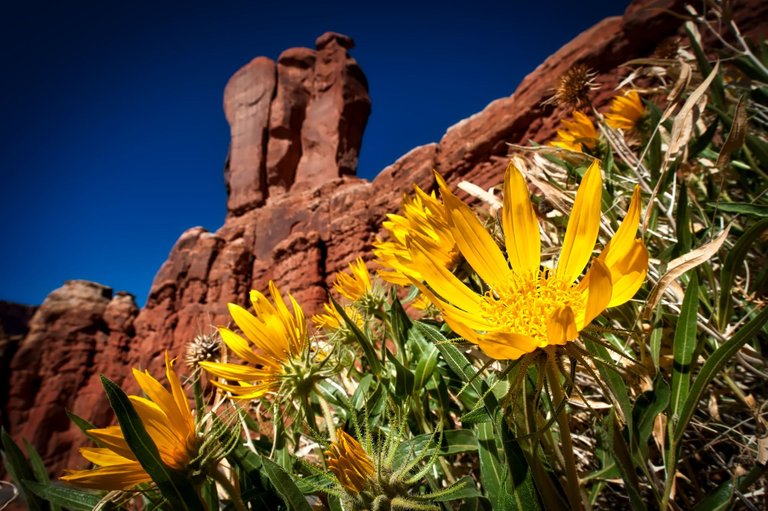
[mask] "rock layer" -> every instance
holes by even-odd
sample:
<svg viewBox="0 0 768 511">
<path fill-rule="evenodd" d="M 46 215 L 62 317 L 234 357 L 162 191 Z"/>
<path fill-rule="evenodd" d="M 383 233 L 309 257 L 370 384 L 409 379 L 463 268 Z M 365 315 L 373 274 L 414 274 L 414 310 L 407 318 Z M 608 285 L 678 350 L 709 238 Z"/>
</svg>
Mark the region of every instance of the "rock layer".
<svg viewBox="0 0 768 511">
<path fill-rule="evenodd" d="M 145 307 L 138 312 L 131 297 L 96 284 L 73 280 L 51 294 L 35 315 L 12 361 L 9 387 L 0 391 L 4 423 L 18 441 L 24 436 L 35 443 L 54 474 L 66 466 L 82 466 L 74 449 L 84 438 L 70 428 L 62 410 L 67 407 L 96 423 L 105 424 L 111 419 L 96 376 L 102 372 L 135 391 L 129 367 L 147 368 L 160 376 L 164 350 L 180 357 L 187 341 L 217 325 L 228 325 L 227 302 L 246 304 L 250 288 L 265 290 L 270 279 L 293 294 L 309 314 L 319 309 L 336 273 L 357 256 L 368 256 L 386 213 L 396 211 L 403 195 L 416 183 L 426 190 L 434 186 L 433 167 L 445 175 L 451 186 L 464 178 L 486 188 L 500 183 L 507 160 L 508 143 L 543 142 L 551 138 L 564 109 L 542 105 L 564 70 L 580 62 L 595 70 L 601 89 L 593 96 L 593 107 L 604 109 L 619 79 L 621 62 L 654 54 L 656 48 L 681 35 L 680 20 L 666 12 L 682 8 L 675 0 L 640 0 L 630 6 L 623 17 L 608 18 L 575 38 L 528 75 L 512 95 L 492 102 L 483 111 L 450 127 L 439 142 L 417 147 L 385 169 L 371 182 L 354 177 L 362 135 L 370 109 L 365 76 L 350 55 L 351 39 L 331 32 L 317 39 L 316 50 L 301 48 L 286 50 L 275 62 L 259 56 L 231 77 L 224 94 L 224 110 L 233 135 L 224 175 L 228 192 L 226 222 L 214 234 L 196 226 L 183 233 L 155 278 Z M 766 2 L 754 1 L 737 9 L 744 32 L 765 33 Z"/>
<path fill-rule="evenodd" d="M 75 447 L 83 444 L 84 437 L 66 416 L 66 409 L 97 423 L 107 424 L 112 418 L 99 381 L 99 373 L 120 382 L 125 378 L 128 348 L 134 337 L 133 321 L 139 311 L 132 296 L 125 293 L 114 293 L 110 287 L 74 279 L 51 293 L 30 320 L 28 332 L 10 364 L 11 381 L 4 399 L 4 424 L 16 439 L 26 438 L 37 448 L 49 467 L 56 471 L 65 466 L 74 466 L 81 463 Z"/>
</svg>

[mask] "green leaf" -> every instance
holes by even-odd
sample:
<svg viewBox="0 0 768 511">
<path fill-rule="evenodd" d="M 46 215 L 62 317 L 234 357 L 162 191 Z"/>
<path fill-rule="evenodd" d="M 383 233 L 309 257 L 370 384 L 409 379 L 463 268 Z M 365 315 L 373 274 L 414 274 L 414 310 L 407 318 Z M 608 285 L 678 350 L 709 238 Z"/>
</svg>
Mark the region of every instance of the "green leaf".
<svg viewBox="0 0 768 511">
<path fill-rule="evenodd" d="M 473 430 L 465 429 L 455 429 L 442 431 L 442 442 L 438 449 L 440 455 L 446 456 L 469 452 L 474 452 L 478 450 L 477 438 Z M 407 440 L 399 444 L 396 448 L 393 466 L 398 466 L 397 460 L 406 460 L 410 453 L 420 453 L 430 447 L 434 448 L 435 434 L 422 434 Z"/>
<path fill-rule="evenodd" d="M 736 489 L 743 493 L 759 479 L 768 472 L 768 465 L 762 465 L 758 464 L 746 474 L 729 480 L 722 484 L 713 492 L 708 495 L 693 508 L 693 511 L 721 511 L 730 508 L 733 496 Z"/>
<path fill-rule="evenodd" d="M 636 442 L 647 458 L 647 444 L 653 429 L 654 422 L 658 414 L 663 412 L 667 408 L 670 398 L 670 387 L 659 372 L 655 378 L 652 390 L 644 392 L 636 399 L 633 411 L 633 423 L 635 430 L 635 436 Z"/>
<path fill-rule="evenodd" d="M 16 483 L 29 509 L 33 511 L 41 511 L 47 508 L 42 500 L 27 487 L 26 482 L 35 480 L 34 473 L 32 468 L 21 450 L 6 431 L 3 427 L 0 431 L 0 440 L 2 444 L 3 463 L 6 469 Z"/>
<path fill-rule="evenodd" d="M 25 439 L 24 440 L 25 447 L 29 458 L 31 467 L 35 476 L 36 481 L 45 485 L 51 484 L 50 482 L 47 470 L 41 457 L 35 447 Z M 52 511 L 60 511 L 60 507 L 56 504 L 52 504 Z"/>
<path fill-rule="evenodd" d="M 731 313 L 731 290 L 733 287 L 735 276 L 740 269 L 748 253 L 762 237 L 765 231 L 768 230 L 768 219 L 763 219 L 753 225 L 739 237 L 732 249 L 728 251 L 721 269 L 720 280 L 720 293 L 718 305 L 718 322 L 721 330 L 725 329 Z"/>
<path fill-rule="evenodd" d="M 381 374 L 381 361 L 379 360 L 371 342 L 368 338 L 353 321 L 350 320 L 343 307 L 337 303 L 333 297 L 329 296 L 330 302 L 344 320 L 348 327 L 353 333 L 356 339 L 361 346 L 363 350 L 365 357 L 370 365 L 371 369 L 374 374 Z"/>
<path fill-rule="evenodd" d="M 90 429 L 96 429 L 96 426 L 90 422 L 80 417 L 73 412 L 69 410 L 65 410 L 68 417 L 82 432 L 87 434 Z"/>
<path fill-rule="evenodd" d="M 387 349 L 386 354 L 388 359 L 395 367 L 395 395 L 402 398 L 411 395 L 414 391 L 414 373 L 401 364 L 399 360 Z"/>
<path fill-rule="evenodd" d="M 463 414 L 460 419 L 462 423 L 471 423 L 488 422 L 492 420 L 492 418 L 483 404 L 482 404 L 468 412 Z"/>
<path fill-rule="evenodd" d="M 614 363 L 607 348 L 596 342 L 585 340 L 585 348 L 603 362 L 596 364 L 599 372 L 604 381 L 608 384 L 606 387 L 611 394 L 613 399 L 618 403 L 622 417 L 632 431 L 632 408 L 624 379 L 620 373 L 613 367 Z"/>
<path fill-rule="evenodd" d="M 395 342 L 396 342 L 399 350 L 404 350 L 404 348 L 408 338 L 408 333 L 411 327 L 412 323 L 402 306 L 397 296 L 394 285 L 391 289 L 391 297 L 390 320 Z"/>
<path fill-rule="evenodd" d="M 439 356 L 439 351 L 431 345 L 427 352 L 420 357 L 414 374 L 414 388 L 418 391 L 424 388 L 434 372 L 438 362 Z"/>
<path fill-rule="evenodd" d="M 718 209 L 718 210 L 729 213 L 739 214 L 761 218 L 768 218 L 768 206 L 758 204 L 734 202 L 708 202 L 707 206 Z"/>
<path fill-rule="evenodd" d="M 503 451 L 499 447 L 492 423 L 482 423 L 477 425 L 477 434 L 480 470 L 480 478 L 485 494 L 491 502 L 493 509 L 506 510 L 520 509 L 513 500 L 505 485 L 508 475 L 506 464 L 502 459 Z"/>
<path fill-rule="evenodd" d="M 474 480 L 469 476 L 464 476 L 453 484 L 430 494 L 434 496 L 430 500 L 438 502 L 447 502 L 462 499 L 475 498 L 480 496 L 480 492 L 475 487 Z"/>
<path fill-rule="evenodd" d="M 313 511 L 303 494 L 292 480 L 290 475 L 280 466 L 267 458 L 262 458 L 263 467 L 270 481 L 278 493 L 291 511 Z"/>
<path fill-rule="evenodd" d="M 725 366 L 729 361 L 741 348 L 747 342 L 759 333 L 762 327 L 768 320 L 768 308 L 764 308 L 746 324 L 741 328 L 727 341 L 718 348 L 706 360 L 690 388 L 686 399 L 679 414 L 678 420 L 674 430 L 674 438 L 677 443 L 682 437 L 683 433 L 694 413 L 707 385 Z"/>
<path fill-rule="evenodd" d="M 511 494 L 515 503 L 516 509 L 525 510 L 536 510 L 540 509 L 539 503 L 530 468 L 523 452 L 509 428 L 501 410 L 496 419 L 497 428 L 501 433 L 501 440 L 504 450 L 509 472 L 508 483 L 512 485 Z"/>
<path fill-rule="evenodd" d="M 676 420 L 686 398 L 689 390 L 694 353 L 697 347 L 697 328 L 698 290 L 699 286 L 696 271 L 693 270 L 685 293 L 681 310 L 676 326 L 673 344 L 673 353 L 674 361 L 672 375 L 672 392 L 670 406 L 672 421 Z"/>
<path fill-rule="evenodd" d="M 115 413 L 123 435 L 128 445 L 143 468 L 155 483 L 162 494 L 174 510 L 203 511 L 204 507 L 191 484 L 183 472 L 176 471 L 165 465 L 160 456 L 158 449 L 126 394 L 113 382 L 102 375 L 101 380 L 111 406 Z"/>
<path fill-rule="evenodd" d="M 691 227 L 690 210 L 688 206 L 688 190 L 686 182 L 684 180 L 680 187 L 675 217 L 676 223 L 677 242 L 674 254 L 676 257 L 683 254 L 690 252 L 692 247 L 692 238 Z"/>
<path fill-rule="evenodd" d="M 650 336 L 650 352 L 652 361 L 656 370 L 658 371 L 660 366 L 659 363 L 660 357 L 661 343 L 663 336 L 663 325 L 661 308 L 657 308 L 652 330 Z"/>
<path fill-rule="evenodd" d="M 98 504 L 102 497 L 102 495 L 62 485 L 50 485 L 32 481 L 25 481 L 26 486 L 33 492 L 40 497 L 48 501 L 55 506 L 62 506 L 69 510 L 76 511 L 91 511 Z"/>
<path fill-rule="evenodd" d="M 613 412 L 604 420 L 605 432 L 604 439 L 607 443 L 608 450 L 614 460 L 624 482 L 630 501 L 631 506 L 634 511 L 645 511 L 646 507 L 641 496 L 639 488 L 639 482 L 629 449 L 621 430 L 621 427 L 616 416 Z"/>
</svg>

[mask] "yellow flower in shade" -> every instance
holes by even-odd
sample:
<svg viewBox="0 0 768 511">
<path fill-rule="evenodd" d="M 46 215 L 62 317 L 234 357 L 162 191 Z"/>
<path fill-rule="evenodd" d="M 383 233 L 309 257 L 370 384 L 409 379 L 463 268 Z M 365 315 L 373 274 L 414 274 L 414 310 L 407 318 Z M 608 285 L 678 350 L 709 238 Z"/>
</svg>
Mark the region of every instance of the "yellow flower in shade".
<svg viewBox="0 0 768 511">
<path fill-rule="evenodd" d="M 346 327 L 346 324 L 344 320 L 332 304 L 326 303 L 324 306 L 325 314 L 316 314 L 311 318 L 316 327 L 326 329 L 332 331 L 337 331 Z M 353 307 L 347 306 L 343 309 L 351 321 L 353 321 L 361 329 L 364 324 L 363 319 L 359 312 Z"/>
<path fill-rule="evenodd" d="M 199 362 L 200 366 L 212 375 L 238 384 L 236 385 L 215 381 L 215 385 L 232 393 L 234 397 L 244 399 L 256 399 L 279 389 L 282 381 L 285 377 L 294 376 L 295 364 L 306 352 L 309 345 L 306 320 L 302 309 L 292 296 L 288 294 L 294 313 L 289 312 L 282 296 L 274 283 L 270 280 L 269 289 L 274 305 L 259 291 L 251 291 L 250 296 L 255 316 L 236 304 L 229 304 L 229 311 L 234 321 L 246 338 L 226 328 L 219 328 L 222 339 L 234 354 L 250 364 L 245 366 L 231 363 Z"/>
<path fill-rule="evenodd" d="M 596 259 L 592 255 L 600 226 L 602 183 L 600 166 L 594 161 L 583 177 L 567 227 L 560 255 L 554 269 L 541 268 L 539 227 L 524 178 L 518 169 L 510 164 L 506 172 L 501 223 L 505 237 L 506 258 L 494 240 L 468 207 L 449 191 L 444 181 L 440 178 L 441 193 L 449 214 L 451 231 L 463 256 L 487 286 L 486 292 L 479 295 L 442 266 L 435 264 L 429 249 L 416 243 L 410 246 L 414 261 L 426 284 L 413 281 L 441 312 L 445 320 L 456 333 L 478 346 L 489 356 L 496 359 L 516 359 L 539 348 L 564 344 L 577 338 L 579 332 L 605 309 L 622 304 L 632 298 L 643 282 L 647 271 L 648 254 L 642 240 L 635 238 L 641 211 L 639 188 L 635 189 L 628 212 L 613 238 Z M 591 258 L 592 263 L 585 276 L 576 283 Z"/>
<path fill-rule="evenodd" d="M 597 130 L 590 118 L 580 111 L 574 111 L 571 120 L 562 119 L 561 124 L 562 128 L 557 131 L 557 138 L 549 143 L 550 146 L 557 147 L 577 152 L 583 152 L 584 147 L 590 150 L 594 150 L 597 146 L 598 139 L 599 135 Z"/>
<path fill-rule="evenodd" d="M 165 353 L 166 375 L 170 385 L 170 391 L 147 372 L 132 370 L 140 388 L 150 399 L 133 395 L 129 397 L 148 433 L 156 445 L 162 460 L 168 467 L 178 470 L 184 470 L 197 455 L 201 442 L 196 433 L 194 418 L 179 379 L 172 367 L 173 363 Z M 84 447 L 79 450 L 84 458 L 98 467 L 90 470 L 70 470 L 60 479 L 81 487 L 105 490 L 127 490 L 141 483 L 147 483 L 152 480 L 139 463 L 125 440 L 120 425 L 88 430 L 88 434 L 98 440 L 104 447 Z"/>
<path fill-rule="evenodd" d="M 361 493 L 368 487 L 368 481 L 375 475 L 375 468 L 372 460 L 358 441 L 342 430 L 337 430 L 337 440 L 331 444 L 325 454 L 326 460 L 330 471 L 334 474 L 341 485 L 348 490 L 355 493 Z"/>
<path fill-rule="evenodd" d="M 630 131 L 634 129 L 645 114 L 645 110 L 637 90 L 631 90 L 622 96 L 616 96 L 611 103 L 609 112 L 605 114 L 606 123 L 612 128 L 626 131 Z"/>
<path fill-rule="evenodd" d="M 366 265 L 362 258 L 358 257 L 355 261 L 349 264 L 350 273 L 337 272 L 334 287 L 338 293 L 352 301 L 356 301 L 363 297 L 371 291 L 372 287 L 369 273 Z"/>
<path fill-rule="evenodd" d="M 390 241 L 378 241 L 374 243 L 374 252 L 378 263 L 384 268 L 377 273 L 384 280 L 390 283 L 403 286 L 411 284 L 408 275 L 420 281 L 420 275 L 413 270 L 407 244 L 408 237 L 418 237 L 421 244 L 429 246 L 432 254 L 439 259 L 438 263 L 450 268 L 456 265 L 459 253 L 448 225 L 445 208 L 433 193 L 429 195 L 415 185 L 415 194 L 411 197 L 405 196 L 402 205 L 402 215 L 388 214 L 388 221 L 383 222 L 383 227 L 390 233 Z"/>
</svg>

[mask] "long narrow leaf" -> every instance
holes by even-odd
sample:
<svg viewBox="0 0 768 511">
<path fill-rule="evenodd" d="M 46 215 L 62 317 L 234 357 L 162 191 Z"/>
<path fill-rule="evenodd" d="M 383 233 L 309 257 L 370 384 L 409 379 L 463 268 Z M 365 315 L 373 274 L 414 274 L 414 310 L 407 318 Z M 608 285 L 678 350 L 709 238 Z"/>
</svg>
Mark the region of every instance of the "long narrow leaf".
<svg viewBox="0 0 768 511">
<path fill-rule="evenodd" d="M 337 303 L 333 297 L 330 298 L 331 303 L 353 333 L 358 342 L 361 346 L 365 356 L 374 374 L 381 374 L 381 362 L 378 358 L 374 348 L 370 340 L 360 329 L 354 322 L 350 320 L 343 307 Z"/>
<path fill-rule="evenodd" d="M 768 228 L 768 219 L 763 219 L 753 225 L 742 234 L 731 250 L 729 250 L 722 267 L 720 277 L 720 293 L 718 305 L 718 322 L 721 329 L 724 329 L 727 324 L 730 315 L 731 301 L 731 292 L 736 274 L 740 268 L 748 252 L 761 237 Z"/>
<path fill-rule="evenodd" d="M 693 356 L 697 346 L 697 326 L 698 292 L 699 284 L 695 270 L 690 273 L 691 277 L 685 293 L 681 310 L 675 331 L 673 349 L 674 361 L 672 375 L 672 392 L 670 404 L 671 413 L 674 421 L 687 397 L 690 384 Z"/>
<path fill-rule="evenodd" d="M 270 481 L 291 511 L 313 511 L 302 493 L 286 471 L 277 464 L 267 458 L 262 458 L 263 467 Z"/>
<path fill-rule="evenodd" d="M 30 490 L 40 497 L 48 501 L 56 507 L 62 506 L 69 510 L 76 511 L 90 511 L 99 503 L 102 497 L 101 495 L 70 487 L 58 485 L 50 485 L 32 481 L 26 481 L 25 484 Z"/>
<path fill-rule="evenodd" d="M 37 511 L 42 511 L 45 507 L 45 503 L 35 494 L 28 489 L 26 482 L 35 480 L 33 469 L 21 450 L 12 439 L 5 429 L 0 429 L 0 436 L 2 447 L 3 461 L 6 469 L 16 483 L 30 510 Z"/>
</svg>

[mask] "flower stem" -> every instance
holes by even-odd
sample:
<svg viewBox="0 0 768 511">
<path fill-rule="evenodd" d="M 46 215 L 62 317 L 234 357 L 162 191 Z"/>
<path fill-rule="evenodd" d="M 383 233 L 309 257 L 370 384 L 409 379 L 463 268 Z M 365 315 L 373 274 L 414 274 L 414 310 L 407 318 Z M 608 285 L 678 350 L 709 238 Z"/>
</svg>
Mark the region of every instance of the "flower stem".
<svg viewBox="0 0 768 511">
<path fill-rule="evenodd" d="M 210 472 L 210 476 L 219 484 L 221 485 L 230 497 L 232 503 L 237 511 L 248 511 L 246 506 L 242 500 L 239 493 L 226 475 L 218 469 L 215 469 Z"/>
<path fill-rule="evenodd" d="M 337 442 L 336 430 L 332 413 L 329 404 L 326 400 L 322 395 L 319 389 L 316 388 L 316 392 L 318 400 L 322 410 L 324 420 L 328 429 L 329 435 L 331 442 Z"/>
<path fill-rule="evenodd" d="M 557 409 L 557 420 L 559 427 L 566 477 L 568 499 L 572 509 L 583 510 L 583 506 L 578 473 L 576 467 L 574 451 L 568 416 L 564 400 L 566 399 L 560 380 L 554 357 L 554 351 L 549 351 L 546 366 L 547 377 L 552 394 L 552 406 Z"/>
</svg>

